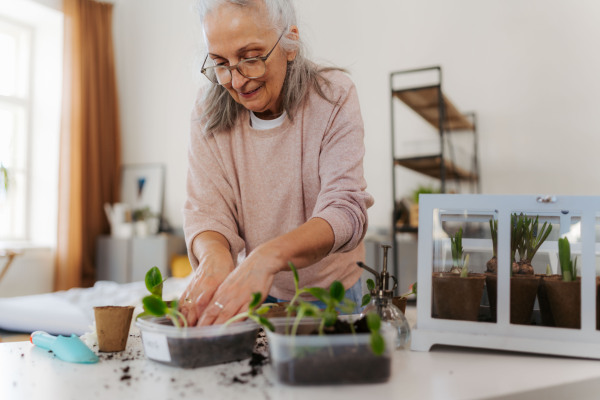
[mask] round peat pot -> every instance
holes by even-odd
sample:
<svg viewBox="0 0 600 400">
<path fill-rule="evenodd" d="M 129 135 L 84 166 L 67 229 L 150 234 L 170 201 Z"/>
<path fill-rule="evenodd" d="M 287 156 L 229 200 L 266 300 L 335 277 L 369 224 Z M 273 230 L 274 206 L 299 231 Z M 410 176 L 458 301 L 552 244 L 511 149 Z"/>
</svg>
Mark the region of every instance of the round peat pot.
<svg viewBox="0 0 600 400">
<path fill-rule="evenodd" d="M 166 318 L 139 318 L 136 323 L 140 330 L 145 353 L 148 358 L 154 361 L 173 366 L 185 368 L 194 368 L 241 360 L 248 358 L 252 355 L 259 329 L 258 325 L 251 321 L 237 322 L 226 326 L 222 325 L 177 328 Z"/>
<path fill-rule="evenodd" d="M 557 274 L 551 275 L 540 274 L 540 283 L 538 289 L 538 294 L 537 294 L 542 324 L 544 326 L 552 327 L 556 326 L 553 316 L 548 297 L 547 292 L 546 285 L 548 281 L 562 280 L 562 276 Z"/>
<path fill-rule="evenodd" d="M 510 321 L 512 324 L 531 325 L 533 309 L 541 277 L 532 275 L 513 275 L 510 280 Z"/>
<path fill-rule="evenodd" d="M 444 273 L 433 273 L 433 305 L 435 318 L 472 321 L 477 321 L 484 288 L 485 276 L 482 274 L 469 273 L 467 277 L 462 278 L 458 274 Z"/>
<path fill-rule="evenodd" d="M 579 329 L 581 326 L 581 282 L 579 277 L 576 281 L 569 282 L 565 282 L 561 280 L 549 280 L 545 282 L 546 291 L 555 324 L 558 327 Z"/>
<path fill-rule="evenodd" d="M 132 315 L 134 310 L 134 306 L 96 306 L 94 310 L 99 351 L 104 352 L 119 352 L 125 350 L 131 325 Z"/>
<path fill-rule="evenodd" d="M 536 296 L 538 292 L 540 277 L 531 275 L 515 275 L 510 278 L 510 323 L 517 324 L 527 325 L 531 324 L 531 320 Z M 497 319 L 497 275 L 492 273 L 486 273 L 486 285 L 490 307 L 491 319 L 494 323 Z"/>
</svg>

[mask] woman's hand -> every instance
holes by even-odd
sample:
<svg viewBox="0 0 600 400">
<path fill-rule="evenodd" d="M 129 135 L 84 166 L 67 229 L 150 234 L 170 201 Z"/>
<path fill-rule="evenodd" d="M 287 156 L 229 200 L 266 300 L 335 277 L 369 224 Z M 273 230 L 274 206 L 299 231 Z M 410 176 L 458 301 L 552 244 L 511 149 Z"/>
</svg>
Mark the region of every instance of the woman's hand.
<svg viewBox="0 0 600 400">
<path fill-rule="evenodd" d="M 247 311 L 253 293 L 261 292 L 263 302 L 270 291 L 274 276 L 285 264 L 278 257 L 278 252 L 268 242 L 255 249 L 225 280 L 218 288 L 207 305 L 197 325 L 221 324 L 239 313 Z"/>
<path fill-rule="evenodd" d="M 234 268 L 234 264 L 228 247 L 224 246 L 227 242 L 210 240 L 210 235 L 201 234 L 195 240 L 194 246 L 195 254 L 199 261 L 199 265 L 193 273 L 193 277 L 187 288 L 184 291 L 179 301 L 179 309 L 186 318 L 189 326 L 195 326 L 209 304 L 217 288 L 223 283 Z"/>
</svg>

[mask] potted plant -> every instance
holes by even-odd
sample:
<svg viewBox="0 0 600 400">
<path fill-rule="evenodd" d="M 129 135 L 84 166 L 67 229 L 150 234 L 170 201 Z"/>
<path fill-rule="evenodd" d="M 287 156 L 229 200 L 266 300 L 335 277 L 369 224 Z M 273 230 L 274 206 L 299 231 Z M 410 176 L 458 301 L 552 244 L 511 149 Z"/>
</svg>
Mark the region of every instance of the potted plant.
<svg viewBox="0 0 600 400">
<path fill-rule="evenodd" d="M 511 215 L 511 246 L 510 250 L 511 268 L 510 291 L 510 322 L 514 324 L 530 324 L 536 297 L 540 280 L 539 276 L 534 275 L 532 260 L 542 244 L 547 238 L 552 230 L 552 225 L 545 222 L 539 229 L 539 216 L 532 218 L 528 217 L 522 213 L 518 215 L 516 213 Z M 496 271 L 491 270 L 488 264 L 486 279 L 486 284 L 492 321 L 496 321 L 497 279 Z M 497 237 L 497 224 L 490 223 L 493 244 Z"/>
<path fill-rule="evenodd" d="M 342 284 L 335 280 L 328 290 L 321 288 L 299 288 L 297 271 L 291 263 L 296 292 L 288 307 L 289 314 L 295 313 L 296 317 L 275 318 L 271 320 L 274 326 L 274 331 L 266 329 L 272 363 L 280 382 L 295 385 L 357 383 L 374 383 L 387 381 L 391 374 L 391 354 L 395 332 L 389 325 L 381 323 L 379 316 L 373 312 L 354 322 L 350 317 L 341 317 L 337 314 L 339 309 L 348 311 L 354 308 L 354 304 L 344 298 L 345 290 Z M 327 306 L 323 309 L 318 309 L 315 305 L 300 298 L 302 293 L 308 293 L 320 300 Z"/>
<path fill-rule="evenodd" d="M 163 278 L 158 267 L 153 267 L 146 273 L 145 284 L 150 293 L 143 298 L 144 313 L 138 314 L 136 324 L 140 330 L 145 353 L 149 359 L 172 366 L 187 368 L 193 368 L 240 360 L 250 357 L 254 348 L 259 327 L 253 319 L 229 325 L 218 325 L 202 327 L 189 327 L 185 318 L 177 309 L 177 301 L 168 302 L 162 299 Z M 259 307 L 253 303 L 249 311 L 252 316 L 257 316 L 266 311 L 266 307 Z"/>
<path fill-rule="evenodd" d="M 469 255 L 463 253 L 462 240 L 462 227 L 450 238 L 451 244 L 452 266 L 449 272 L 433 272 L 433 306 L 432 314 L 434 318 L 474 321 L 478 320 L 480 305 L 483 293 L 485 278 L 484 274 L 469 273 L 468 267 Z"/>
<path fill-rule="evenodd" d="M 420 194 L 431 194 L 440 193 L 440 190 L 434 188 L 430 186 L 426 186 L 420 185 L 412 193 L 412 202 L 410 206 L 409 213 L 409 225 L 412 227 L 418 227 L 419 214 L 419 205 L 418 207 L 419 199 Z"/>
<path fill-rule="evenodd" d="M 132 211 L 132 220 L 134 225 L 136 236 L 142 237 L 146 237 L 150 234 L 155 234 L 158 232 L 159 224 L 159 219 L 157 214 L 151 211 L 149 207 L 138 208 Z"/>
<path fill-rule="evenodd" d="M 544 282 L 545 290 L 552 315 L 552 319 L 557 327 L 572 328 L 580 329 L 581 323 L 581 282 L 577 274 L 576 258 L 571 259 L 571 253 L 569 240 L 565 237 L 558 239 L 559 262 L 561 270 L 561 279 L 551 279 Z"/>
</svg>

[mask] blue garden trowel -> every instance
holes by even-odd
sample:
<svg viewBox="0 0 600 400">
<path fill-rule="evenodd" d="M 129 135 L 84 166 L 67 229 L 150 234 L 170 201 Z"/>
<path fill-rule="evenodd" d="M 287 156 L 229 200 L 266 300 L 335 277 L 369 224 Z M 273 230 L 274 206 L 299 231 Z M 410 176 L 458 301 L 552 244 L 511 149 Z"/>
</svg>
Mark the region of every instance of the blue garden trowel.
<svg viewBox="0 0 600 400">
<path fill-rule="evenodd" d="M 35 345 L 41 348 L 52 351 L 58 358 L 64 361 L 75 363 L 95 363 L 99 361 L 98 356 L 79 339 L 80 338 L 73 333 L 70 337 L 62 336 L 63 335 L 54 336 L 42 331 L 36 331 L 31 334 L 30 341 Z"/>
</svg>

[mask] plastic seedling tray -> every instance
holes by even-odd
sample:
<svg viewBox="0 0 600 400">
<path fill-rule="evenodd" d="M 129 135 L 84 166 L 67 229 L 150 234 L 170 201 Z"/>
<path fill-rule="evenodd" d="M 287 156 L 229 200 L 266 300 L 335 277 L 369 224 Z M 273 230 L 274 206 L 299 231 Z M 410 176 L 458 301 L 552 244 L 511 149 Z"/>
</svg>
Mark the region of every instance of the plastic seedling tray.
<svg viewBox="0 0 600 400">
<path fill-rule="evenodd" d="M 267 331 L 267 335 L 272 365 L 280 382 L 292 385 L 379 383 L 387 381 L 391 374 L 391 353 L 394 347 L 395 331 L 386 324 L 382 324 L 382 333 L 386 342 L 386 348 L 384 353 L 378 356 L 371 351 L 370 342 L 370 333 L 324 335 L 310 334 L 318 329 L 318 322 L 314 320 L 303 320 L 300 325 L 296 336 L 285 335 L 286 324 L 291 329 L 292 320 L 276 318 L 272 320 L 276 329 L 275 333 Z"/>
<path fill-rule="evenodd" d="M 258 325 L 251 321 L 233 323 L 227 326 L 219 325 L 200 327 L 175 328 L 167 318 L 139 318 L 136 323 L 141 333 L 145 354 L 151 360 L 168 365 L 185 368 L 194 368 L 213 365 L 245 359 L 251 356 L 259 329 Z"/>
</svg>

